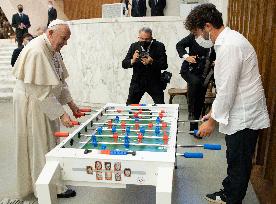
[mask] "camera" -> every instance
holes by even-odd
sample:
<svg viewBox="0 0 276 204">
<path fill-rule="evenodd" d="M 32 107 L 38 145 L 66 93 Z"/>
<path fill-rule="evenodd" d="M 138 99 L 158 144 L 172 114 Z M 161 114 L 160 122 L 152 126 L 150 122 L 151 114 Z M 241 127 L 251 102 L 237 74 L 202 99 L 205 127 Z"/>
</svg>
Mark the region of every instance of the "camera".
<svg viewBox="0 0 276 204">
<path fill-rule="evenodd" d="M 150 54 L 146 51 L 141 51 L 139 55 L 139 60 L 142 61 L 142 58 L 147 58 L 149 55 Z"/>
</svg>

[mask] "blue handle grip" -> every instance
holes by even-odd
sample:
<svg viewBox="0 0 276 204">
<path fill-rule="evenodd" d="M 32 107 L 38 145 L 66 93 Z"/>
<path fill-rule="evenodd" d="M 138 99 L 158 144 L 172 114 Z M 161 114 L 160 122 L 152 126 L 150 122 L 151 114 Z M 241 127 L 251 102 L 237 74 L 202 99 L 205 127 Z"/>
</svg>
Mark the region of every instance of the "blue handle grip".
<svg viewBox="0 0 276 204">
<path fill-rule="evenodd" d="M 188 158 L 203 158 L 203 153 L 195 153 L 185 152 L 183 155 L 183 157 Z"/>
<path fill-rule="evenodd" d="M 221 150 L 221 145 L 217 144 L 204 144 L 204 149 L 213 150 Z"/>
<path fill-rule="evenodd" d="M 194 129 L 196 130 L 193 131 L 195 136 L 196 134 L 197 136 L 198 130 Z"/>
</svg>

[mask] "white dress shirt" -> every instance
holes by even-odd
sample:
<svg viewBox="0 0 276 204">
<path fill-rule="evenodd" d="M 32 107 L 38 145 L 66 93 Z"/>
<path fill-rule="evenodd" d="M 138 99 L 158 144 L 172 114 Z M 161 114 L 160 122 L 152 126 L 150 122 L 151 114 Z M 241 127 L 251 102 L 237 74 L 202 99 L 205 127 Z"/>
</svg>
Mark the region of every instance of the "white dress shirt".
<svg viewBox="0 0 276 204">
<path fill-rule="evenodd" d="M 225 134 L 231 135 L 240 130 L 247 128 L 255 130 L 266 128 L 270 126 L 269 116 L 267 110 L 266 101 L 259 71 L 256 53 L 253 47 L 244 36 L 237 32 L 227 27 L 218 35 L 214 46 L 216 53 L 216 57 L 214 73 L 217 91 L 216 97 L 212 106 L 212 112 L 211 117 L 219 123 L 219 131 Z"/>
</svg>

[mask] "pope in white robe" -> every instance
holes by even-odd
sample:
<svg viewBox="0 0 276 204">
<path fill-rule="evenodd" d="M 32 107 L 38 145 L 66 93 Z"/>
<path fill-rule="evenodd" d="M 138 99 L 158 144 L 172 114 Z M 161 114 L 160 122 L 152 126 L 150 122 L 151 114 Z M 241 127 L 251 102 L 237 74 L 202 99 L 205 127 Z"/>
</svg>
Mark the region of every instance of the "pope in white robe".
<svg viewBox="0 0 276 204">
<path fill-rule="evenodd" d="M 35 187 L 35 183 L 46 162 L 45 155 L 49 151 L 56 146 L 56 139 L 53 132 L 59 131 L 60 125 L 60 120 L 67 127 L 72 127 L 71 120 L 62 106 L 68 104 L 74 114 L 80 111 L 73 101 L 65 81 L 65 79 L 69 76 L 59 51 L 65 45 L 70 37 L 70 30 L 67 24 L 63 21 L 58 20 L 51 23 L 46 33 L 32 40 L 22 51 L 14 67 L 13 73 L 17 80 L 14 90 L 13 96 L 14 120 L 16 135 L 16 167 L 17 189 L 18 197 L 22 198 L 33 192 L 36 196 Z M 61 193 L 67 189 L 61 187 L 57 190 Z"/>
</svg>

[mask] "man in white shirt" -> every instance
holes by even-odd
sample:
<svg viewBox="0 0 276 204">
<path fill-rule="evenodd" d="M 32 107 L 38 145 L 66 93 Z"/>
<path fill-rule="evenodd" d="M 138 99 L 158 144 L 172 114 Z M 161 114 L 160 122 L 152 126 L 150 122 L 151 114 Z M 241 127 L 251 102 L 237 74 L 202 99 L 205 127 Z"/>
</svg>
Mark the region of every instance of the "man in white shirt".
<svg viewBox="0 0 276 204">
<path fill-rule="evenodd" d="M 223 25 L 222 15 L 213 4 L 203 4 L 194 8 L 188 16 L 185 23 L 185 27 L 192 32 L 197 38 L 198 43 L 203 46 L 213 42 L 216 53 L 216 59 L 214 71 L 214 75 L 216 83 L 217 93 L 216 98 L 212 106 L 212 109 L 209 114 L 203 117 L 207 121 L 202 124 L 199 129 L 198 135 L 203 137 L 208 136 L 213 132 L 217 121 L 219 124 L 219 131 L 227 135 L 225 138 L 227 148 L 226 155 L 228 167 L 227 170 L 227 175 L 222 184 L 224 189 L 212 194 L 207 194 L 206 199 L 212 202 L 218 203 L 237 204 L 241 204 L 244 197 L 245 197 L 252 166 L 252 160 L 258 136 L 258 130 L 269 127 L 269 118 L 266 105 L 266 101 L 259 71 L 256 53 L 253 47 L 243 35 Z"/>
</svg>

